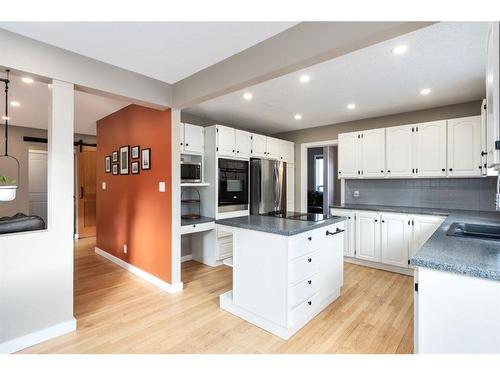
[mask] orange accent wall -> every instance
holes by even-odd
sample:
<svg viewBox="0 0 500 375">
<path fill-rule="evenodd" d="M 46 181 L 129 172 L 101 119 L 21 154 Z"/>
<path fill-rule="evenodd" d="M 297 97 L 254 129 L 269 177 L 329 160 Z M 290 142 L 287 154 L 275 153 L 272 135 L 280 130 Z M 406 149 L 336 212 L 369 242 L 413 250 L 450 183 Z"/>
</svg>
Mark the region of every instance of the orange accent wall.
<svg viewBox="0 0 500 375">
<path fill-rule="evenodd" d="M 172 174 L 171 167 L 171 110 L 160 111 L 136 105 L 130 105 L 102 119 L 97 122 L 97 183 L 96 246 L 105 251 L 171 284 L 171 218 L 172 214 L 171 189 Z M 125 145 L 138 146 L 151 149 L 151 170 L 140 170 L 139 175 L 114 175 L 105 172 L 105 157 Z M 165 181 L 166 191 L 160 194 L 158 187 L 160 181 Z M 127 255 L 122 251 L 125 243 L 128 247 Z M 106 182 L 108 188 L 102 191 L 102 182 Z"/>
</svg>

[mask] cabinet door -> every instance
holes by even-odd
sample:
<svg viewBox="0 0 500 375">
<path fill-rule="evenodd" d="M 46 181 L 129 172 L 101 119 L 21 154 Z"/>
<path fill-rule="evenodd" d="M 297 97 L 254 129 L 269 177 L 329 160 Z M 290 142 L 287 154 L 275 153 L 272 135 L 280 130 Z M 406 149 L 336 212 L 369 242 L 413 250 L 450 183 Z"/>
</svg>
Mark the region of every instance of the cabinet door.
<svg viewBox="0 0 500 375">
<path fill-rule="evenodd" d="M 361 176 L 367 178 L 375 178 L 384 177 L 385 173 L 385 129 L 378 129 L 368 130 L 361 133 L 362 156 L 361 171 Z"/>
<path fill-rule="evenodd" d="M 218 154 L 222 156 L 234 157 L 235 152 L 235 129 L 225 126 L 217 125 L 217 140 Z"/>
<path fill-rule="evenodd" d="M 499 74 L 498 69 L 500 56 L 498 50 L 500 30 L 500 26 L 498 22 L 491 22 L 489 26 L 487 41 L 486 85 L 486 113 L 487 135 L 487 161 L 489 168 L 500 163 L 500 150 L 496 150 L 495 142 L 500 140 L 500 89 Z"/>
<path fill-rule="evenodd" d="M 415 167 L 416 176 L 421 177 L 446 177 L 446 120 L 419 124 L 415 125 L 414 139 L 416 145 L 414 152 L 416 162 Z"/>
<path fill-rule="evenodd" d="M 386 264 L 408 268 L 408 257 L 411 240 L 411 222 L 408 217 L 408 215 L 398 214 L 387 214 L 383 213 L 381 216 L 381 262 Z"/>
<path fill-rule="evenodd" d="M 413 233 L 411 247 L 410 245 L 409 257 L 413 256 L 432 235 L 444 221 L 446 217 L 438 216 L 416 215 L 412 218 Z"/>
<path fill-rule="evenodd" d="M 350 133 L 338 134 L 338 178 L 351 178 L 360 176 L 360 168 L 358 168 L 358 157 L 359 151 L 358 149 L 360 133 L 358 132 L 354 132 Z"/>
<path fill-rule="evenodd" d="M 295 143 L 293 142 L 287 142 L 288 153 L 287 154 L 287 160 L 284 160 L 288 163 L 294 164 L 295 162 Z"/>
<path fill-rule="evenodd" d="M 181 152 L 185 151 L 184 150 L 185 140 L 185 127 L 184 123 L 181 123 L 180 130 L 180 142 Z"/>
<path fill-rule="evenodd" d="M 204 149 L 204 131 L 203 127 L 189 124 L 184 124 L 184 150 L 187 152 L 199 153 L 203 153 Z"/>
<path fill-rule="evenodd" d="M 354 257 L 355 253 L 355 211 L 336 209 L 331 209 L 330 212 L 332 215 L 339 216 L 344 216 L 348 219 L 344 222 L 345 224 L 344 247 L 344 256 Z"/>
<path fill-rule="evenodd" d="M 343 283 L 343 253 L 345 236 L 345 232 L 339 232 L 345 229 L 345 222 L 342 222 L 326 227 L 320 233 L 322 239 L 320 253 L 320 281 L 321 279 L 320 292 L 321 300 L 328 298 L 339 290 Z"/>
<path fill-rule="evenodd" d="M 356 252 L 356 257 L 362 259 L 376 262 L 380 261 L 380 217 L 379 213 L 360 211 L 356 211 L 356 242 L 355 246 Z"/>
<path fill-rule="evenodd" d="M 399 178 L 404 177 L 413 177 L 414 172 L 413 159 L 413 132 L 415 129 L 415 125 L 404 125 L 402 126 L 390 127 L 386 129 L 386 176 L 390 178 L 395 177 Z"/>
<path fill-rule="evenodd" d="M 275 138 L 269 137 L 267 137 L 266 142 L 267 158 L 272 159 L 279 160 L 280 158 L 280 140 Z"/>
<path fill-rule="evenodd" d="M 294 143 L 292 142 L 287 141 L 283 140 L 279 140 L 279 146 L 280 152 L 279 150 L 280 156 L 280 160 L 284 161 L 288 163 L 294 163 L 294 156 L 293 158 L 294 152 Z"/>
<path fill-rule="evenodd" d="M 481 105 L 481 155 L 482 175 L 484 176 L 488 175 L 487 160 L 487 133 L 486 110 L 486 99 L 484 99 Z"/>
<path fill-rule="evenodd" d="M 286 173 L 286 206 L 287 211 L 294 212 L 295 188 L 294 190 L 295 184 L 295 165 L 293 164 L 287 164 Z"/>
<path fill-rule="evenodd" d="M 252 143 L 251 151 L 251 155 L 252 157 L 256 157 L 265 158 L 267 155 L 267 141 L 266 143 L 267 138 L 266 136 L 257 134 L 252 134 L 251 137 L 251 145 Z"/>
<path fill-rule="evenodd" d="M 480 176 L 482 171 L 481 158 L 481 120 L 480 116 L 468 117 L 448 120 L 447 132 L 448 134 L 448 176 L 453 177 L 457 177 Z"/>
<path fill-rule="evenodd" d="M 249 132 L 240 130 L 235 130 L 235 145 L 236 155 L 234 156 L 241 158 L 247 158 L 250 156 L 251 148 L 251 135 Z"/>
</svg>

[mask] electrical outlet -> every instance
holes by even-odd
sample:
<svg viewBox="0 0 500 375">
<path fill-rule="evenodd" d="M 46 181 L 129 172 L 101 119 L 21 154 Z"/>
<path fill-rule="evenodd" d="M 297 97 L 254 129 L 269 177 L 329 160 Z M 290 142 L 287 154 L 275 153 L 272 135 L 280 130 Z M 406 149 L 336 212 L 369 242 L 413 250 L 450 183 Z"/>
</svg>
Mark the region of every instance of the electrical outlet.
<svg viewBox="0 0 500 375">
<path fill-rule="evenodd" d="M 123 245 L 123 250 L 124 254 L 127 254 L 128 250 L 127 245 Z"/>
<path fill-rule="evenodd" d="M 165 182 L 159 182 L 159 192 L 165 192 Z"/>
<path fill-rule="evenodd" d="M 102 182 L 102 190 L 106 190 L 107 187 L 106 182 Z"/>
<path fill-rule="evenodd" d="M 355 190 L 357 191 L 353 191 L 353 197 L 355 198 L 359 198 L 360 194 L 359 191 Z"/>
</svg>

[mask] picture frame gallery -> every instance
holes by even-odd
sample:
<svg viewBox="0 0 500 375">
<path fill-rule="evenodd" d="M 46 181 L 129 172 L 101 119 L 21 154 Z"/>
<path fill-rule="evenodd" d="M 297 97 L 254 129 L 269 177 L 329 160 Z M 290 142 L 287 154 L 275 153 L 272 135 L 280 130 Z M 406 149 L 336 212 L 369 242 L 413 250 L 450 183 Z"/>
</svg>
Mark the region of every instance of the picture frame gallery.
<svg viewBox="0 0 500 375">
<path fill-rule="evenodd" d="M 111 155 L 104 156 L 104 165 L 105 173 L 110 173 L 113 175 L 118 175 L 139 174 L 141 169 L 144 170 L 151 170 L 151 148 L 145 148 L 143 149 L 138 145 L 133 146 L 125 145 L 120 147 L 118 151 L 112 151 Z"/>
</svg>

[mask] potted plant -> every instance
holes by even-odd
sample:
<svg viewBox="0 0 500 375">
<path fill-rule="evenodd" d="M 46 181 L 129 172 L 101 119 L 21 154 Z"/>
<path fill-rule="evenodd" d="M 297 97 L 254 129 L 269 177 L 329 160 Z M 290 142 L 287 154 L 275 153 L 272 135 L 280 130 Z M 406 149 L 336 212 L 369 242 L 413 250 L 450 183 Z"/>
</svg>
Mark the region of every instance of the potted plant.
<svg viewBox="0 0 500 375">
<path fill-rule="evenodd" d="M 0 201 L 11 201 L 15 199 L 18 186 L 17 187 L 16 181 L 8 177 L 9 176 L 0 175 Z"/>
</svg>

